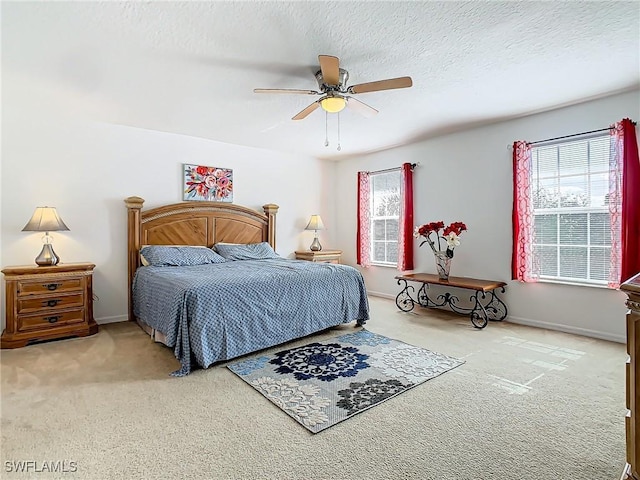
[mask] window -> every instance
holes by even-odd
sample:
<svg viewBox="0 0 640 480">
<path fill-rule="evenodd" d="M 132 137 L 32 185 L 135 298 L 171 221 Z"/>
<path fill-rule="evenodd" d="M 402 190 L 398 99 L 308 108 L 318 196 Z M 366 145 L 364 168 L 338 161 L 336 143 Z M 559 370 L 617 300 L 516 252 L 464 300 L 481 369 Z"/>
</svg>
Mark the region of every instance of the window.
<svg viewBox="0 0 640 480">
<path fill-rule="evenodd" d="M 374 265 L 393 266 L 401 271 L 413 270 L 413 171 L 415 164 L 403 163 L 400 168 L 381 170 L 376 172 L 358 171 L 357 231 L 356 236 L 357 263 L 364 268 Z"/>
<path fill-rule="evenodd" d="M 400 210 L 400 199 L 401 169 L 379 173 L 372 173 L 370 177 L 370 215 L 371 227 L 370 239 L 371 264 L 396 266 L 398 261 L 398 234 Z"/>
<path fill-rule="evenodd" d="M 554 280 L 571 283 L 606 284 L 609 276 L 611 245 L 611 228 L 608 204 L 610 140 L 608 135 L 531 148 L 532 162 L 531 183 L 534 237 L 533 247 L 534 263 L 541 279 Z"/>
</svg>

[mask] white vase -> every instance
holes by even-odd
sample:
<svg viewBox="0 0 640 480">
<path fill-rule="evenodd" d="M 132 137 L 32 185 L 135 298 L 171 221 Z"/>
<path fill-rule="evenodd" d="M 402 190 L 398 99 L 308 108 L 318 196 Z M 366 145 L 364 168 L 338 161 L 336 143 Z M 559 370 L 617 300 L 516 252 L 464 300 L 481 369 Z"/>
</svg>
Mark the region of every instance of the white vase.
<svg viewBox="0 0 640 480">
<path fill-rule="evenodd" d="M 436 266 L 439 278 L 444 280 L 448 280 L 450 270 L 451 258 L 447 256 L 446 251 L 439 251 L 434 253 Z"/>
</svg>

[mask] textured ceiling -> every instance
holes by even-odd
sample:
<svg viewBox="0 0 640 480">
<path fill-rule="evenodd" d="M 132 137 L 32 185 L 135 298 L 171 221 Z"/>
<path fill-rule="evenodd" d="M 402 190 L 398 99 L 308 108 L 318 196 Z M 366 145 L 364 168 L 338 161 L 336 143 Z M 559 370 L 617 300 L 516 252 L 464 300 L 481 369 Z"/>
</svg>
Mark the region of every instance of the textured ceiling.
<svg viewBox="0 0 640 480">
<path fill-rule="evenodd" d="M 304 2 L 73 2 L 2 2 L 2 75 L 5 106 L 7 98 L 26 99 L 99 121 L 212 139 L 223 142 L 293 152 L 325 158 L 335 158 L 402 145 L 445 132 L 522 115 L 638 87 L 640 80 L 640 2 Z M 413 77 L 413 88 L 363 94 L 356 97 L 381 111 L 375 118 L 365 118 L 349 108 L 339 115 L 342 151 L 336 151 L 337 115 L 328 115 L 330 147 L 325 147 L 325 113 L 319 109 L 300 122 L 290 119 L 317 97 L 298 95 L 254 95 L 253 88 L 317 89 L 314 73 L 318 68 L 317 54 L 337 55 L 350 76 L 349 85 L 407 75 Z"/>
</svg>

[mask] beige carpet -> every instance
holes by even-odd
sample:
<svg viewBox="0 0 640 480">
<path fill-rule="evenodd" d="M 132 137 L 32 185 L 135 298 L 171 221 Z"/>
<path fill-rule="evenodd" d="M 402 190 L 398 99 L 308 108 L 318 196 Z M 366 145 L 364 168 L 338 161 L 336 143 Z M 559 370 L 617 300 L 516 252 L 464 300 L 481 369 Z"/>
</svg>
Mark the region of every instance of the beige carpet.
<svg viewBox="0 0 640 480">
<path fill-rule="evenodd" d="M 466 317 L 422 310 L 417 314 L 400 314 L 391 300 L 371 298 L 372 318 L 366 327 L 372 331 L 467 361 L 464 365 L 314 436 L 227 369 L 218 367 L 197 371 L 182 379 L 167 376 L 180 366 L 168 349 L 154 343 L 136 326 L 128 323 L 103 326 L 97 336 L 53 342 L 1 353 L 1 478 L 156 479 L 382 479 L 411 478 L 420 479 L 617 480 L 624 464 L 624 365 L 626 357 L 624 345 L 505 323 L 490 323 L 485 330 L 475 330 Z M 7 462 L 32 461 L 37 463 L 61 461 L 77 462 L 77 472 L 56 475 L 7 473 Z M 353 330 L 351 325 L 313 337 L 322 339 Z M 309 343 L 306 338 L 291 345 Z"/>
</svg>

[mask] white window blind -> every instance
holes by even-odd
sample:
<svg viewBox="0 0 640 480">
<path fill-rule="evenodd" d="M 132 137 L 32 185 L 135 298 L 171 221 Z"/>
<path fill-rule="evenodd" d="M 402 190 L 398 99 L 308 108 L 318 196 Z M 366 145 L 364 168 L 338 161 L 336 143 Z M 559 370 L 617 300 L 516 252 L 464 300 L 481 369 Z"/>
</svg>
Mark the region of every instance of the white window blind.
<svg viewBox="0 0 640 480">
<path fill-rule="evenodd" d="M 532 148 L 532 187 L 534 218 L 534 261 L 539 270 L 540 278 L 571 283 L 607 284 L 610 265 L 611 231 L 608 207 L 610 141 L 607 134 L 589 138 L 564 142 Z"/>
<path fill-rule="evenodd" d="M 372 173 L 370 177 L 371 199 L 370 209 L 371 227 L 371 263 L 376 264 L 395 266 L 398 260 L 398 230 L 400 210 L 400 197 L 401 171 L 399 169 L 382 173 Z"/>
</svg>

